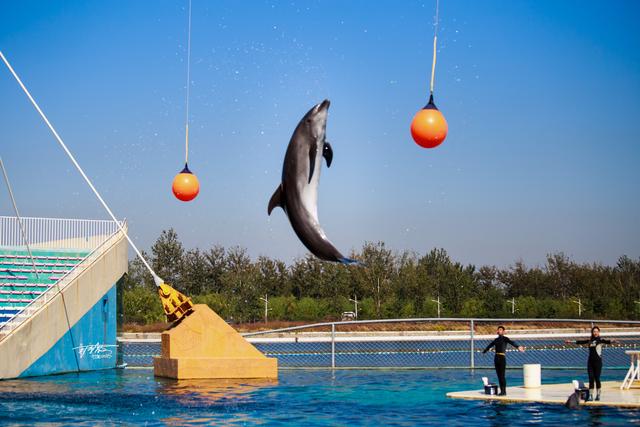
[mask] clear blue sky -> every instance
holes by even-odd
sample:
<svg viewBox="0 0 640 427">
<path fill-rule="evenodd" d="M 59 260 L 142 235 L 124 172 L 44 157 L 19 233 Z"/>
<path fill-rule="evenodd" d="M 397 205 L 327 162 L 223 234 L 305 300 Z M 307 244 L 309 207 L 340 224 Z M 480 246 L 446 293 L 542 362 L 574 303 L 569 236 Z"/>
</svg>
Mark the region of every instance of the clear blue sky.
<svg viewBox="0 0 640 427">
<path fill-rule="evenodd" d="M 118 216 L 128 218 L 132 236 L 146 250 L 164 228 L 174 227 L 187 247 L 245 246 L 253 257 L 262 254 L 289 261 L 306 253 L 281 210 L 267 217 L 267 202 L 279 182 L 285 149 L 295 125 L 309 107 L 327 97 L 332 101 L 327 133 L 335 153 L 332 168 L 323 168 L 319 199 L 320 220 L 333 243 L 345 253 L 367 241 L 384 241 L 395 250 L 411 249 L 421 253 L 440 246 L 461 262 L 505 266 L 520 258 L 530 265 L 543 262 L 548 252 L 563 251 L 578 261 L 614 263 L 620 255 L 640 256 L 640 34 L 640 1 L 441 1 L 436 101 L 449 123 L 449 137 L 437 150 L 422 150 L 412 142 L 408 128 L 413 114 L 425 104 L 431 64 L 434 0 L 414 2 L 376 1 L 216 2 L 193 0 L 191 134 L 190 165 L 201 181 L 201 194 L 193 203 L 179 203 L 170 192 L 171 179 L 183 166 L 187 20 L 186 1 L 25 1 L 0 3 L 0 47 Z M 0 68 L 0 150 L 10 174 L 21 211 L 26 216 L 107 218 L 98 204 L 6 69 Z M 12 214 L 6 190 L 0 193 L 0 214 Z"/>
</svg>

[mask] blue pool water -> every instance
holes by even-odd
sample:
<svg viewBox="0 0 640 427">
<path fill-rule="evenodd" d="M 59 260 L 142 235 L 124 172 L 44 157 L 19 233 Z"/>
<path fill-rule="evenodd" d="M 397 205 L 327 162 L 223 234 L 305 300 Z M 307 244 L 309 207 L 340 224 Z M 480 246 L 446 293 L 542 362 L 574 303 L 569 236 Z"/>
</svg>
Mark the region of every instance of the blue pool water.
<svg viewBox="0 0 640 427">
<path fill-rule="evenodd" d="M 73 425 L 89 426 L 104 425 L 219 425 L 230 426 L 253 425 L 284 426 L 292 425 L 317 426 L 412 426 L 416 425 L 483 426 L 555 425 L 564 424 L 587 425 L 631 425 L 640 423 L 640 411 L 608 408 L 587 408 L 568 410 L 562 406 L 538 404 L 507 404 L 447 399 L 444 394 L 449 391 L 477 388 L 483 375 L 492 375 L 491 371 L 446 370 L 281 370 L 278 382 L 226 381 L 175 381 L 154 378 L 151 369 L 126 369 L 62 375 L 0 382 L 0 425 L 45 425 L 50 426 Z M 567 382 L 571 379 L 584 376 L 583 371 L 543 371 L 543 382 Z M 508 371 L 511 386 L 520 384 L 521 370 Z M 619 379 L 620 372 L 608 372 L 603 379 Z"/>
</svg>

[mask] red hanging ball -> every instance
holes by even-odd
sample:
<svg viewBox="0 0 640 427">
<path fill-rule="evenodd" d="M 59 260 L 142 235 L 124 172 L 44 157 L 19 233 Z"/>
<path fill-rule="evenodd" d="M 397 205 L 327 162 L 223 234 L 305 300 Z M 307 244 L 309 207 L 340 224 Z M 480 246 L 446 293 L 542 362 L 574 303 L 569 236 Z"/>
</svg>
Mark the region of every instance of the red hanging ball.
<svg viewBox="0 0 640 427">
<path fill-rule="evenodd" d="M 187 165 L 185 163 L 185 168 L 180 173 L 176 175 L 173 181 L 172 188 L 174 196 L 178 199 L 185 202 L 193 200 L 199 194 L 199 182 L 196 176 L 189 170 Z"/>
<path fill-rule="evenodd" d="M 411 133 L 414 140 L 417 144 L 424 148 L 434 148 L 441 144 L 446 138 L 448 131 L 448 125 L 442 113 L 437 108 L 433 102 L 433 96 L 431 96 L 428 104 L 421 110 L 416 113 L 411 124 Z"/>
</svg>

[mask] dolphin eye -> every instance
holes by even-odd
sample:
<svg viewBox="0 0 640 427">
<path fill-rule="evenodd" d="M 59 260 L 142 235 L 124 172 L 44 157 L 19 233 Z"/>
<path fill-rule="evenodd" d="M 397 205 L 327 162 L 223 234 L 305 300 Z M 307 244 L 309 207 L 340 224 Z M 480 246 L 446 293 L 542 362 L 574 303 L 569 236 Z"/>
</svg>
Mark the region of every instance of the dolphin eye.
<svg viewBox="0 0 640 427">
<path fill-rule="evenodd" d="M 308 123 L 311 123 L 311 119 L 306 119 L 307 124 Z"/>
</svg>

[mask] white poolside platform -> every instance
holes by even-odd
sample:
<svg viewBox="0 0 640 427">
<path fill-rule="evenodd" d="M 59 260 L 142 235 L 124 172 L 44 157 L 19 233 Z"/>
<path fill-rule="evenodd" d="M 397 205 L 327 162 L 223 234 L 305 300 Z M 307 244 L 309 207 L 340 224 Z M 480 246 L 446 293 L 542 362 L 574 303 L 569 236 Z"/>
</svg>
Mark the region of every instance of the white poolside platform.
<svg viewBox="0 0 640 427">
<path fill-rule="evenodd" d="M 534 403 L 565 404 L 568 398 L 573 393 L 574 389 L 572 382 L 562 384 L 544 384 L 537 388 L 525 388 L 521 386 L 512 387 L 508 387 L 506 396 L 485 395 L 483 390 L 478 390 L 455 392 L 449 392 L 446 396 L 450 398 L 476 400 L 498 401 L 508 403 Z M 582 404 L 589 406 L 604 406 L 619 407 L 640 408 L 640 387 L 636 386 L 626 390 L 620 390 L 621 382 L 615 381 L 602 382 L 602 387 L 601 400 L 584 402 Z"/>
</svg>

